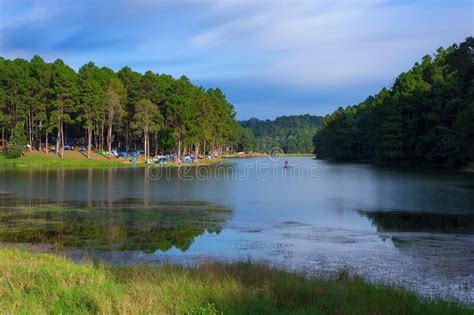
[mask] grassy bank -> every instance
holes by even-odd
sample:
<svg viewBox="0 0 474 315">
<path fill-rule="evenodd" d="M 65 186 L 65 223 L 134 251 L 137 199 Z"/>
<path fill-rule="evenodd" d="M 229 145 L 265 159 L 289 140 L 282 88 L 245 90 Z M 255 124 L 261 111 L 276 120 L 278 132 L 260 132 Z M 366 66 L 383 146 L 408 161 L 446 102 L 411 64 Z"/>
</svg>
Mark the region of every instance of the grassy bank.
<svg viewBox="0 0 474 315">
<path fill-rule="evenodd" d="M 85 159 L 79 160 L 66 158 L 62 159 L 58 156 L 50 155 L 52 156 L 24 156 L 20 158 L 12 159 L 8 159 L 1 155 L 0 156 L 0 167 L 9 168 L 92 168 L 115 167 L 121 167 L 133 165 L 133 164 L 124 162 L 119 160 L 103 160 Z"/>
<path fill-rule="evenodd" d="M 27 155 L 20 157 L 22 158 L 8 159 L 1 155 L 0 156 L 0 168 L 21 168 L 25 169 L 30 168 L 66 168 L 70 169 L 87 168 L 100 168 L 140 166 L 146 166 L 146 165 L 143 159 L 139 159 L 137 163 L 132 163 L 127 159 L 119 159 L 114 157 L 108 158 L 105 157 L 88 159 L 86 158 L 79 159 L 67 156 L 63 159 L 58 156 L 50 154 L 48 155 Z M 226 161 L 222 159 L 207 160 L 203 159 L 193 163 L 184 163 L 180 164 L 172 163 L 168 163 L 159 165 L 165 167 L 196 166 L 218 164 Z M 151 165 L 156 166 L 156 163 Z"/>
<path fill-rule="evenodd" d="M 33 254 L 18 250 L 6 249 L 0 251 L 0 312 L 5 313 L 164 313 L 187 314 L 261 314 L 265 313 L 304 314 L 310 313 L 333 314 L 469 314 L 472 310 L 447 302 L 426 300 L 402 290 L 369 284 L 358 278 L 350 279 L 343 273 L 337 277 L 329 279 L 310 279 L 257 264 L 247 263 L 236 263 L 230 264 L 210 263 L 197 268 L 188 268 L 173 266 L 151 267 L 126 267 L 88 264 L 78 265 L 61 258 L 45 254 Z"/>
</svg>

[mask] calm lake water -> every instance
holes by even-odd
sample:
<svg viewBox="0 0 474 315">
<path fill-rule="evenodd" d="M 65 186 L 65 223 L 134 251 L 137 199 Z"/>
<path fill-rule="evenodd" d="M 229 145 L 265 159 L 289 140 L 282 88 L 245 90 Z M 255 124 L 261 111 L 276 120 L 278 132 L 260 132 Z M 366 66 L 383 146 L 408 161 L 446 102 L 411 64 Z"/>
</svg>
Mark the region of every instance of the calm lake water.
<svg viewBox="0 0 474 315">
<path fill-rule="evenodd" d="M 311 275 L 334 273 L 344 268 L 373 281 L 382 281 L 412 289 L 428 296 L 443 296 L 474 305 L 474 174 L 454 170 L 384 168 L 361 164 L 334 164 L 306 157 L 288 158 L 290 169 L 283 169 L 283 160 L 275 161 L 269 158 L 235 159 L 231 164 L 208 167 L 181 169 L 135 168 L 68 170 L 0 170 L 0 241 L 5 246 L 19 246 L 41 251 L 55 251 L 79 261 L 86 259 L 102 259 L 113 263 L 136 264 L 154 264 L 172 262 L 192 265 L 209 259 L 232 260 L 262 260 L 277 266 Z"/>
</svg>

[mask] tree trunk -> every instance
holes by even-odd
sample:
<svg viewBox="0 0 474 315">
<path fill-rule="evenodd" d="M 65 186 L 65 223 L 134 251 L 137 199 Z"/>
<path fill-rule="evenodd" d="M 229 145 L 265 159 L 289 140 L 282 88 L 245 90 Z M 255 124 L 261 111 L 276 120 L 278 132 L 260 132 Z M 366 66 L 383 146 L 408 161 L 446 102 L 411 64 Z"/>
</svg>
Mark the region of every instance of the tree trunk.
<svg viewBox="0 0 474 315">
<path fill-rule="evenodd" d="M 2 148 L 6 147 L 5 146 L 5 131 L 3 127 L 2 129 Z"/>
<path fill-rule="evenodd" d="M 199 142 L 195 144 L 195 158 L 197 159 L 199 155 Z"/>
<path fill-rule="evenodd" d="M 113 121 L 109 120 L 108 133 L 107 137 L 108 149 L 109 154 L 112 149 L 112 122 Z"/>
<path fill-rule="evenodd" d="M 103 150 L 104 146 L 104 131 L 105 125 L 104 127 L 104 122 L 102 122 L 100 127 L 100 131 L 99 142 L 100 150 Z"/>
<path fill-rule="evenodd" d="M 57 135 L 56 144 L 56 152 L 54 153 L 59 154 L 60 142 L 60 138 L 61 134 L 60 130 L 61 126 L 60 128 L 61 125 L 58 125 Z"/>
<path fill-rule="evenodd" d="M 144 132 L 144 152 L 145 160 L 147 160 L 147 130 L 145 127 Z"/>
<path fill-rule="evenodd" d="M 203 149 L 204 155 L 206 155 L 207 154 L 206 149 L 206 144 L 207 144 L 206 140 L 204 140 Z"/>
<path fill-rule="evenodd" d="M 33 150 L 32 149 L 32 124 L 31 111 L 30 109 L 28 116 L 28 137 L 29 151 Z"/>
<path fill-rule="evenodd" d="M 96 148 L 99 148 L 99 131 L 98 124 L 95 124 L 93 129 L 95 133 L 93 134 L 94 144 Z"/>
<path fill-rule="evenodd" d="M 109 122 L 108 129 L 109 129 L 107 133 L 107 147 L 110 155 L 110 151 L 112 151 L 112 125 L 114 117 L 114 113 L 111 109 L 111 111 L 109 111 Z"/>
<path fill-rule="evenodd" d="M 64 158 L 64 132 L 63 123 L 61 126 L 61 158 Z"/>
<path fill-rule="evenodd" d="M 178 160 L 181 160 L 181 140 L 179 137 L 178 142 L 178 149 L 177 156 Z"/>
<path fill-rule="evenodd" d="M 88 150 L 87 154 L 87 158 L 90 159 L 90 155 L 92 146 L 92 128 L 89 127 L 87 132 L 88 134 L 88 146 L 87 150 Z"/>
<path fill-rule="evenodd" d="M 45 136 L 45 148 L 46 150 L 45 151 L 47 155 L 49 153 L 49 149 L 48 145 L 49 147 L 48 140 L 48 132 L 46 129 Z"/>
<path fill-rule="evenodd" d="M 42 138 L 41 134 L 42 128 L 42 123 L 40 120 L 39 127 L 39 152 L 41 152 L 42 144 Z"/>
<path fill-rule="evenodd" d="M 126 126 L 125 133 L 125 151 L 128 151 L 129 147 L 129 125 L 127 121 L 125 125 Z"/>
</svg>

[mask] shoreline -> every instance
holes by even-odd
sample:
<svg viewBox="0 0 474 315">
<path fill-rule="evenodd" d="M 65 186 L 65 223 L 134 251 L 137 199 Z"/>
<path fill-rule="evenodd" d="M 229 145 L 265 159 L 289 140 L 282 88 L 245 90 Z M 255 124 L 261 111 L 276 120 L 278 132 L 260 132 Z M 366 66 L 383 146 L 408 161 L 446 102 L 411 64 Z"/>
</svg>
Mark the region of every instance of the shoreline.
<svg viewBox="0 0 474 315">
<path fill-rule="evenodd" d="M 224 158 L 248 158 L 267 157 L 272 157 L 272 154 L 264 153 L 247 153 L 245 154 L 233 154 L 223 155 Z M 281 157 L 313 157 L 316 155 L 309 153 L 277 153 L 276 156 Z"/>
<path fill-rule="evenodd" d="M 450 166 L 443 164 L 427 164 L 419 163 L 421 164 L 413 163 L 394 163 L 380 162 L 369 160 L 356 159 L 352 160 L 346 160 L 340 161 L 324 158 L 319 158 L 313 155 L 316 160 L 326 161 L 327 162 L 337 164 L 363 164 L 370 165 L 376 167 L 391 167 L 403 169 L 417 168 L 424 169 L 454 170 L 469 172 L 474 172 L 474 161 L 468 164 L 463 166 Z"/>
<path fill-rule="evenodd" d="M 224 158 L 210 160 L 204 159 L 200 159 L 193 163 L 179 163 L 171 162 L 164 164 L 156 164 L 158 163 L 147 164 L 142 157 L 139 157 L 136 163 L 132 163 L 127 159 L 99 155 L 96 153 L 89 159 L 77 151 L 68 151 L 65 157 L 61 158 L 57 155 L 35 152 L 27 152 L 23 157 L 12 159 L 8 159 L 0 155 L 0 169 L 18 169 L 16 170 L 33 169 L 37 170 L 46 169 L 61 169 L 112 168 L 146 167 L 151 166 L 167 168 L 192 167 L 225 163 L 228 160 Z"/>
</svg>

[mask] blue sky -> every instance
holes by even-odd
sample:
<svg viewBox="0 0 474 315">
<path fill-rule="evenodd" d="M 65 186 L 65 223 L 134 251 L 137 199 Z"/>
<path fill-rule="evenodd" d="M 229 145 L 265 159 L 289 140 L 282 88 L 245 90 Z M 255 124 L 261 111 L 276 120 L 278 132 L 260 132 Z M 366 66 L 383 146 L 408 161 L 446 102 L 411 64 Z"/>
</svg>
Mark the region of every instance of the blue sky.
<svg viewBox="0 0 474 315">
<path fill-rule="evenodd" d="M 350 1 L 262 0 L 249 1 L 239 0 L 154 1 L 148 0 L 118 0 L 102 1 L 84 0 L 40 1 L 0 0 L 0 55 L 7 58 L 30 58 L 37 53 L 50 62 L 59 57 L 76 70 L 83 64 L 91 60 L 100 66 L 108 66 L 116 70 L 127 65 L 140 72 L 150 70 L 175 76 L 186 75 L 195 83 L 207 87 L 219 86 L 235 106 L 240 120 L 252 117 L 271 118 L 281 115 L 307 113 L 324 115 L 339 107 L 358 103 L 384 86 L 389 86 L 400 72 L 408 69 L 424 55 L 433 53 L 438 47 L 460 42 L 473 34 L 473 1 L 391 1 L 369 0 Z"/>
</svg>

